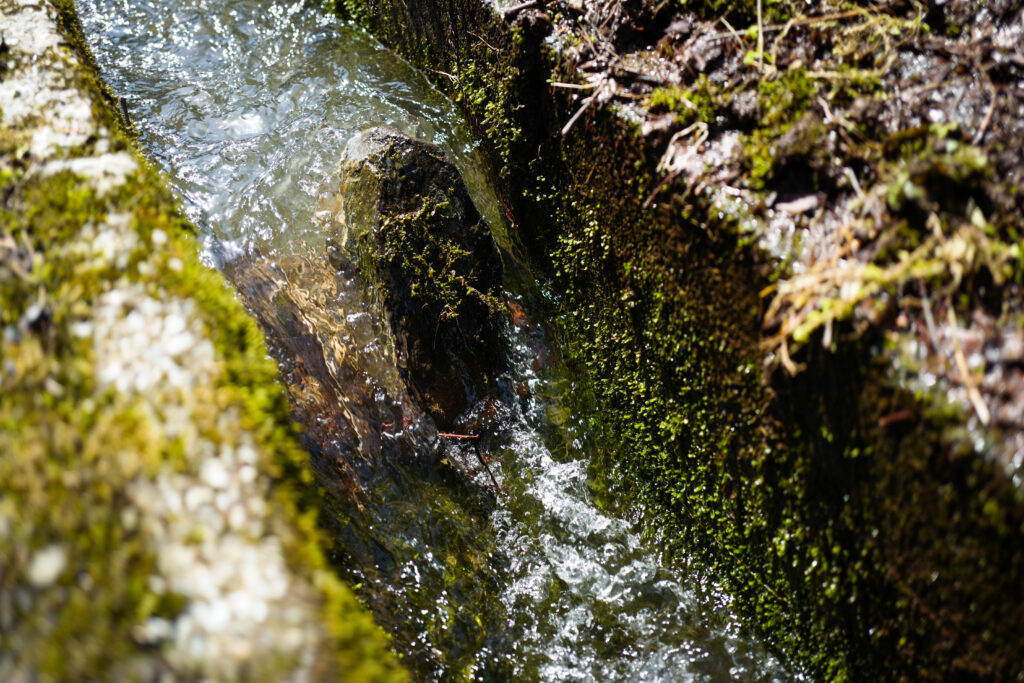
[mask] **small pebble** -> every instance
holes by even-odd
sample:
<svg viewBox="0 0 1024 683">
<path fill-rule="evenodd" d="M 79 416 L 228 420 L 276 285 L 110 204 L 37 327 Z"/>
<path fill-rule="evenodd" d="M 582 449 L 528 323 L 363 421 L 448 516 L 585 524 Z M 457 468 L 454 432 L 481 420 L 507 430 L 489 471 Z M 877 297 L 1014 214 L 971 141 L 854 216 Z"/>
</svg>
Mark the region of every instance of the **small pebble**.
<svg viewBox="0 0 1024 683">
<path fill-rule="evenodd" d="M 27 577 L 30 584 L 37 588 L 42 588 L 52 585 L 57 579 L 65 568 L 67 559 L 65 550 L 60 545 L 50 545 L 34 554 L 28 568 Z"/>
</svg>

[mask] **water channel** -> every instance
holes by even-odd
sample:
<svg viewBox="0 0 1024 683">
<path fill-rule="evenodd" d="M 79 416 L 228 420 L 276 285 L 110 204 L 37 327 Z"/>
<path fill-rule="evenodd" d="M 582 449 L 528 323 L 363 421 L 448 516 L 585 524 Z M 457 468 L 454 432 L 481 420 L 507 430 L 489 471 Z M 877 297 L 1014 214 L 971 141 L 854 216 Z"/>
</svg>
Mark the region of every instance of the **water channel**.
<svg viewBox="0 0 1024 683">
<path fill-rule="evenodd" d="M 479 469 L 453 477 L 473 461 L 469 448 L 452 443 L 447 454 L 456 464 L 437 472 L 395 464 L 382 476 L 366 476 L 362 485 L 370 490 L 361 505 L 347 505 L 343 496 L 330 503 L 328 527 L 338 538 L 337 564 L 394 638 L 395 646 L 419 680 L 668 681 L 789 680 L 793 678 L 762 646 L 744 635 L 712 580 L 670 569 L 628 520 L 595 507 L 588 482 L 588 440 L 572 396 L 579 391 L 563 367 L 544 312 L 552 306 L 515 254 L 473 137 L 452 105 L 417 72 L 359 30 L 333 19 L 318 2 L 277 0 L 79 0 L 83 24 L 105 80 L 123 97 L 149 157 L 165 169 L 191 217 L 200 228 L 210 263 L 222 267 L 241 255 L 258 253 L 265 264 L 306 263 L 312 273 L 324 262 L 324 237 L 316 219 L 317 199 L 329 184 L 345 144 L 358 130 L 385 124 L 443 147 L 460 168 L 475 200 L 506 249 L 506 292 L 519 313 L 508 327 L 515 351 L 515 369 L 505 380 L 513 399 L 476 407 L 493 425 L 481 443 L 504 495 L 498 495 Z M 318 322 L 360 359 L 358 370 L 368 383 L 388 385 L 387 354 L 374 338 L 380 328 L 360 291 L 339 291 Z M 300 278 L 288 284 L 313 296 L 317 284 Z M 412 435 L 401 448 L 424 447 Z"/>
</svg>

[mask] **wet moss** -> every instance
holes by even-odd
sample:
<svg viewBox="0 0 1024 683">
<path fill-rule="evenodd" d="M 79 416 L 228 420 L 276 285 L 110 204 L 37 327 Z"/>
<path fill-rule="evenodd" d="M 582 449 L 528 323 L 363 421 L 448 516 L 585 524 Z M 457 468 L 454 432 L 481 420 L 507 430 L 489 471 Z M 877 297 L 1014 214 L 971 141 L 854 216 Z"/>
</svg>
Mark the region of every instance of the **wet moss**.
<svg viewBox="0 0 1024 683">
<path fill-rule="evenodd" d="M 534 137 L 527 122 L 532 118 L 529 113 L 542 102 L 522 95 L 539 83 L 536 61 L 529 56 L 539 50 L 543 32 L 542 26 L 506 26 L 490 6 L 468 5 L 463 16 L 453 17 L 442 7 L 401 7 L 389 2 L 335 1 L 334 9 L 342 16 L 369 28 L 387 45 L 402 45 L 402 53 L 414 63 L 421 66 L 464 111 L 468 122 L 496 163 L 495 168 L 502 189 L 524 185 L 530 174 L 529 169 L 513 161 L 523 158 Z M 503 201 L 507 213 L 515 199 L 507 196 Z M 510 117 L 508 111 L 520 111 L 520 116 Z"/>
<path fill-rule="evenodd" d="M 394 481 L 381 481 L 368 492 L 369 506 L 353 524 L 338 526 L 337 535 L 345 540 L 343 552 L 370 556 L 373 560 L 348 563 L 365 568 L 354 579 L 364 599 L 393 634 L 395 645 L 416 679 L 427 679 L 464 674 L 473 679 L 504 680 L 515 678 L 514 663 L 496 653 L 508 651 L 507 615 L 500 598 L 503 578 L 498 568 L 504 561 L 497 556 L 497 544 L 489 518 L 495 501 L 467 483 L 459 465 L 446 458 L 432 471 L 401 472 L 417 482 L 413 490 Z M 386 526 L 370 520 L 388 519 Z"/>
<path fill-rule="evenodd" d="M 476 209 L 457 170 L 437 148 L 390 129 L 378 128 L 366 131 L 349 143 L 342 169 L 343 209 L 337 215 L 342 220 L 329 248 L 339 267 L 354 258 L 369 289 L 379 293 L 394 332 L 401 365 L 413 392 L 443 430 L 450 430 L 456 417 L 493 386 L 494 379 L 507 365 L 506 343 L 500 331 L 500 292 L 502 264 L 489 227 Z"/>
<path fill-rule="evenodd" d="M 410 282 L 410 294 L 414 303 L 428 309 L 432 317 L 439 320 L 454 320 L 460 316 L 460 308 L 475 307 L 491 316 L 501 308 L 494 291 L 480 291 L 470 284 L 474 274 L 458 274 L 463 270 L 459 263 L 468 263 L 471 253 L 454 241 L 436 238 L 446 221 L 445 206 L 426 204 L 417 212 L 402 219 L 402 230 L 389 230 L 385 239 L 381 258 L 387 267 L 404 270 L 402 278 Z"/>
</svg>

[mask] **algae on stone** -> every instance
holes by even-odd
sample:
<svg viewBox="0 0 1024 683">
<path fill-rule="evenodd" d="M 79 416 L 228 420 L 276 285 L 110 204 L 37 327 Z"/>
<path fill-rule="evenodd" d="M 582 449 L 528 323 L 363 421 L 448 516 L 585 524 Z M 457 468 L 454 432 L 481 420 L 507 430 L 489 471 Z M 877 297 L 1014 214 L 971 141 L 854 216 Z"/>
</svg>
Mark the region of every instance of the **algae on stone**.
<svg viewBox="0 0 1024 683">
<path fill-rule="evenodd" d="M 356 135 L 346 146 L 330 220 L 330 247 L 339 266 L 358 262 L 364 278 L 379 295 L 392 325 L 400 360 L 409 388 L 443 429 L 451 426 L 456 417 L 483 395 L 499 373 L 507 367 L 507 343 L 501 332 L 500 301 L 502 265 L 488 225 L 477 211 L 456 169 L 437 148 L 387 128 L 375 128 Z"/>
</svg>

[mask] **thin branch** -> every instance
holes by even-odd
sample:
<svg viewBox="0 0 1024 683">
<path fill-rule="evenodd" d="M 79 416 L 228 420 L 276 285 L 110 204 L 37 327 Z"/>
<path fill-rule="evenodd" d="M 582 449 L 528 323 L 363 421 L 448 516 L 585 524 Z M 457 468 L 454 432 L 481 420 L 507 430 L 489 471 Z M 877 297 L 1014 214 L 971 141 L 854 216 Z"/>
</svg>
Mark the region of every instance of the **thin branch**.
<svg viewBox="0 0 1024 683">
<path fill-rule="evenodd" d="M 431 71 L 438 74 L 445 76 L 454 82 L 459 83 L 457 77 L 450 73 L 437 69 L 428 69 Z"/>
<path fill-rule="evenodd" d="M 972 139 L 972 144 L 977 145 L 982 141 L 989 125 L 992 119 L 999 95 L 998 91 L 994 86 L 990 86 L 992 95 L 989 107 L 980 127 Z"/>
<path fill-rule="evenodd" d="M 496 490 L 504 499 L 508 500 L 508 496 L 499 484 L 490 469 L 480 452 L 477 442 L 474 442 L 473 444 L 476 455 L 478 459 L 483 466 L 490 478 Z"/>
<path fill-rule="evenodd" d="M 593 103 L 596 99 L 596 93 L 586 98 L 581 106 L 563 127 L 560 134 L 564 137 L 568 134 L 571 129 L 576 122 Z"/>
<path fill-rule="evenodd" d="M 590 83 L 584 84 L 569 83 L 553 81 L 549 84 L 553 87 L 568 89 L 585 90 L 591 90 L 597 87 L 597 84 Z"/>
<path fill-rule="evenodd" d="M 474 435 L 451 433 L 439 433 L 437 436 L 462 440 L 471 440 L 473 443 L 473 448 L 477 458 L 486 471 L 494 486 L 495 491 L 507 500 L 508 496 L 497 481 L 490 469 L 488 464 L 480 452 L 478 443 L 479 435 Z"/>
<path fill-rule="evenodd" d="M 744 45 L 743 41 L 740 36 L 736 30 L 728 21 L 725 17 L 721 17 L 719 21 L 729 30 L 727 35 L 733 37 L 736 41 L 741 49 L 743 49 Z M 717 35 L 713 37 L 717 37 Z"/>
<path fill-rule="evenodd" d="M 991 420 L 991 415 L 983 400 L 968 366 L 959 339 L 959 326 L 952 305 L 947 309 L 948 317 L 948 322 L 952 329 L 954 345 L 954 356 L 958 370 L 962 376 L 967 389 L 968 396 L 982 425 L 988 426 Z"/>
</svg>

